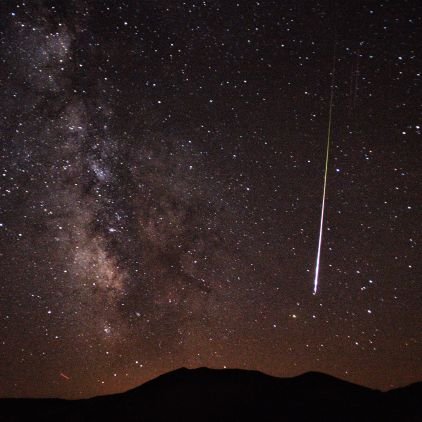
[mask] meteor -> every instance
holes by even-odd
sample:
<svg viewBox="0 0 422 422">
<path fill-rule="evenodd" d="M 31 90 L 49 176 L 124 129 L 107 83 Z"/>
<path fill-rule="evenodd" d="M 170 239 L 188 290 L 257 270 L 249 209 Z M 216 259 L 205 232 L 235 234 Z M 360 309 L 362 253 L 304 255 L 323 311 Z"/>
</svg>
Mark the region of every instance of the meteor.
<svg viewBox="0 0 422 422">
<path fill-rule="evenodd" d="M 334 44 L 333 64 L 332 68 L 331 87 L 329 110 L 328 124 L 327 143 L 326 148 L 325 167 L 323 187 L 323 192 L 321 210 L 320 224 L 318 245 L 316 263 L 315 269 L 314 286 L 313 292 L 314 296 L 317 293 L 319 278 L 320 259 L 321 253 L 322 239 L 324 223 L 325 202 L 326 196 L 327 179 L 328 171 L 328 167 L 330 147 L 331 142 L 332 122 L 332 113 L 334 94 L 335 68 L 336 55 L 335 52 L 335 46 Z"/>
</svg>

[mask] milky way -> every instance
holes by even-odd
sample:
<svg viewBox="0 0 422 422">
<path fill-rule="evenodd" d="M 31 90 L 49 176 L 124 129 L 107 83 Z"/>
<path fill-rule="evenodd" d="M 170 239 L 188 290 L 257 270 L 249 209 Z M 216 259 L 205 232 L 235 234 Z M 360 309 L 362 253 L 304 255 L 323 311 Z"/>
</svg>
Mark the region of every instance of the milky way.
<svg viewBox="0 0 422 422">
<path fill-rule="evenodd" d="M 122 3 L 78 0 L 66 2 L 9 2 L 1 7 L 1 83 L 2 89 L 0 246 L 2 274 L 0 290 L 0 395 L 78 397 L 122 391 L 179 366 L 240 367 L 258 369 L 281 377 L 315 369 L 381 389 L 420 379 L 420 287 L 417 283 L 418 205 L 420 199 L 417 161 L 421 131 L 419 96 L 421 69 L 416 28 L 421 22 L 421 6 L 409 0 L 402 8 L 386 2 L 333 7 L 327 0 L 310 8 L 297 2 L 176 2 L 164 0 Z M 333 135 L 335 140 L 330 159 L 321 275 L 325 279 L 316 296 L 312 295 L 311 285 L 319 222 L 322 169 L 328 115 L 334 26 L 338 27 Z"/>
</svg>

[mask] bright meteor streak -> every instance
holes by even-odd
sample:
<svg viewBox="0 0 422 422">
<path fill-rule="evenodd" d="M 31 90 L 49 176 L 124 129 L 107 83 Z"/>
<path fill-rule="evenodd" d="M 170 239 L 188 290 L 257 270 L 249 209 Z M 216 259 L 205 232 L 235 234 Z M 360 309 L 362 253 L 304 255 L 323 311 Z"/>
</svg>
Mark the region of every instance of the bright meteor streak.
<svg viewBox="0 0 422 422">
<path fill-rule="evenodd" d="M 325 168 L 324 177 L 323 192 L 321 209 L 321 213 L 318 246 L 316 262 L 313 294 L 315 295 L 317 293 L 319 278 L 320 259 L 321 251 L 322 240 L 324 221 L 325 202 L 326 196 L 326 191 L 328 170 L 328 166 L 330 146 L 331 141 L 332 119 L 332 113 L 334 93 L 335 62 L 336 58 L 334 50 L 333 61 L 331 88 L 328 123 L 327 144 L 326 149 Z"/>
<path fill-rule="evenodd" d="M 324 218 L 325 204 L 326 192 L 326 188 L 328 168 L 329 148 L 330 142 L 330 138 L 328 138 L 326 157 L 325 167 L 324 182 L 322 202 L 320 224 L 319 237 L 317 254 L 315 271 L 314 288 L 313 293 L 316 294 L 317 292 L 319 277 L 319 272 L 320 260 L 322 240 L 323 228 Z"/>
</svg>

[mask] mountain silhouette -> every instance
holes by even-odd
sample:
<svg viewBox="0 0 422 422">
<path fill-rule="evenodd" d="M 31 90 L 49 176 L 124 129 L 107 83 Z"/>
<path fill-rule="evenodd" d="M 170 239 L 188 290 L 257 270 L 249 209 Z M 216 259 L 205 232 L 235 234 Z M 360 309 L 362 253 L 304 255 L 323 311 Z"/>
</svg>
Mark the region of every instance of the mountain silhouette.
<svg viewBox="0 0 422 422">
<path fill-rule="evenodd" d="M 255 371 L 229 369 L 219 370 L 204 368 L 192 369 L 182 368 L 163 375 L 136 388 L 123 393 L 80 400 L 42 399 L 0 399 L 0 421 L 5 422 L 46 422 L 59 421 L 72 422 L 103 421 L 158 422 L 165 421 L 194 422 L 295 421 L 417 421 L 422 420 L 421 406 L 422 400 L 422 383 L 416 383 L 404 388 L 383 392 L 356 385 L 321 373 L 311 372 L 292 378 L 277 378 Z"/>
</svg>

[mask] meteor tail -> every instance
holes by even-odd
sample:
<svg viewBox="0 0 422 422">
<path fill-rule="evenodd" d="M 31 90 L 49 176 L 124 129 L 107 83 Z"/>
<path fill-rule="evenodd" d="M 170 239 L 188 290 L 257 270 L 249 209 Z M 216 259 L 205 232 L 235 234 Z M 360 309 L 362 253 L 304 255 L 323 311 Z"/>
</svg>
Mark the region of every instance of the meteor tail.
<svg viewBox="0 0 422 422">
<path fill-rule="evenodd" d="M 314 287 L 313 292 L 314 296 L 317 293 L 319 278 L 320 259 L 321 251 L 322 240 L 324 221 L 325 202 L 326 194 L 328 167 L 329 156 L 331 140 L 332 124 L 332 114 L 334 94 L 335 68 L 336 56 L 335 49 L 336 45 L 334 43 L 333 63 L 332 70 L 331 87 L 329 109 L 328 128 L 327 139 L 324 177 L 323 192 L 321 210 L 319 237 L 315 270 Z"/>
</svg>

